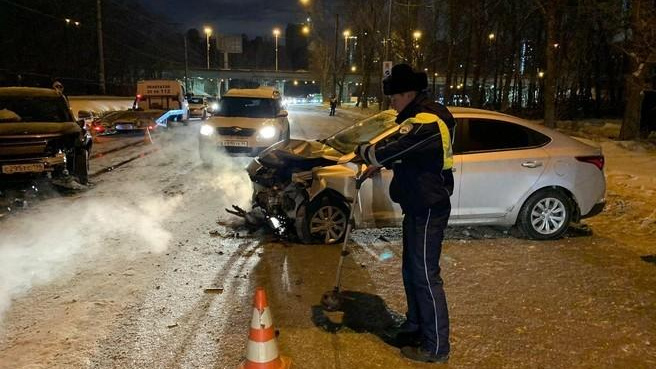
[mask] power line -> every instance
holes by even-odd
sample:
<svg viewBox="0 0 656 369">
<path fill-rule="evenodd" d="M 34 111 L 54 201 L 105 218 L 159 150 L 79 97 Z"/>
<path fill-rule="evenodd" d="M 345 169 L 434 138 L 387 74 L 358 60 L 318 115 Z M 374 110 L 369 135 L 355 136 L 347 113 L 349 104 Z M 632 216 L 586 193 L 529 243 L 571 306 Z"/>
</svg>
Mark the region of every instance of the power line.
<svg viewBox="0 0 656 369">
<path fill-rule="evenodd" d="M 9 4 L 26 11 L 41 15 L 45 17 L 59 21 L 62 21 L 68 24 L 72 21 L 70 18 L 60 18 L 60 17 L 45 13 L 39 10 L 25 6 L 26 5 L 19 4 L 9 0 L 0 0 L 1 1 L 5 3 Z M 78 28 L 82 26 L 82 24 L 78 22 L 79 23 L 75 24 Z"/>
</svg>

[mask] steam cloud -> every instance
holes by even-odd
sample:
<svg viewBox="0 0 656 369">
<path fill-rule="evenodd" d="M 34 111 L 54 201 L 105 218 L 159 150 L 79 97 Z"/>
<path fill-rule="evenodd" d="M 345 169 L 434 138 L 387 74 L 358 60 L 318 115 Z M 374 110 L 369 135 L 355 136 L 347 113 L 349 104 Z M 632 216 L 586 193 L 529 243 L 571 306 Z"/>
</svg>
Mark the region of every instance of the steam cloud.
<svg viewBox="0 0 656 369">
<path fill-rule="evenodd" d="M 118 252 L 107 248 L 117 246 L 104 243 L 107 238 L 124 234 L 136 238 L 122 245 L 128 245 L 132 249 L 119 251 L 137 254 L 147 252 L 161 253 L 166 249 L 172 236 L 161 225 L 172 213 L 180 202 L 180 196 L 166 199 L 151 199 L 135 204 L 119 199 L 97 199 L 83 198 L 71 203 L 59 198 L 52 201 L 63 201 L 57 206 L 50 206 L 45 209 L 39 209 L 39 213 L 20 214 L 2 224 L 2 237 L 0 241 L 0 321 L 10 305 L 13 298 L 29 290 L 32 286 L 47 283 L 59 277 L 66 277 L 72 275 L 76 256 L 84 255 L 88 257 L 104 252 Z"/>
</svg>

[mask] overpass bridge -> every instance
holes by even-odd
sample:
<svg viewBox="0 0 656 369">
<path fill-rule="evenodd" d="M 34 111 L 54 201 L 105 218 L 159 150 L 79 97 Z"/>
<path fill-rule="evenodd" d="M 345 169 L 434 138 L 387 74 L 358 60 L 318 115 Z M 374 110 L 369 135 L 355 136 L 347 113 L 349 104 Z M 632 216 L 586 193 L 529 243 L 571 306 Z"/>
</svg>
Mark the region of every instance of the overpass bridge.
<svg viewBox="0 0 656 369">
<path fill-rule="evenodd" d="M 185 79 L 185 69 L 170 69 L 162 72 L 162 79 L 176 79 L 184 82 L 189 92 L 196 94 L 222 95 L 231 87 L 275 86 L 284 96 L 286 91 L 293 92 L 320 93 L 320 79 L 310 71 L 302 70 L 291 71 L 283 70 L 241 69 L 189 69 Z M 344 78 L 345 86 L 356 86 L 356 83 L 361 83 L 362 77 L 359 73 L 347 73 Z"/>
</svg>

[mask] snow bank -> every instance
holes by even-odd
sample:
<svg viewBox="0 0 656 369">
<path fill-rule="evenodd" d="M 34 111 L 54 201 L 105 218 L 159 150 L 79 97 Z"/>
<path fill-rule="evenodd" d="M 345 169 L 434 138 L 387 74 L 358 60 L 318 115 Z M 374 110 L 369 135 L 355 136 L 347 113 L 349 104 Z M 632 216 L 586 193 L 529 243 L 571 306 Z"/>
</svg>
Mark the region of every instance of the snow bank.
<svg viewBox="0 0 656 369">
<path fill-rule="evenodd" d="M 99 112 L 103 112 L 121 110 L 126 110 L 132 108 L 134 100 L 134 97 L 123 97 L 101 96 L 69 96 L 68 98 L 71 109 L 76 116 L 80 110 Z"/>
</svg>

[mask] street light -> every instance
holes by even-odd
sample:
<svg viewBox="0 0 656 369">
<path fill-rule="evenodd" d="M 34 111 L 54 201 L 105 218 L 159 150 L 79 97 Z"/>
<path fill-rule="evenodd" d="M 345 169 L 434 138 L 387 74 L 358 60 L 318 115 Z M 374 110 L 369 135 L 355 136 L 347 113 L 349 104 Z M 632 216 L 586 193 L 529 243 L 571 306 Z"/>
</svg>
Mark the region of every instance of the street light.
<svg viewBox="0 0 656 369">
<path fill-rule="evenodd" d="M 274 28 L 273 31 L 274 36 L 275 40 L 275 70 L 278 71 L 278 38 L 280 34 L 280 30 L 278 28 Z"/>
<path fill-rule="evenodd" d="M 302 32 L 304 35 L 308 35 L 310 32 L 310 27 L 308 25 L 304 25 L 302 28 Z"/>
<path fill-rule="evenodd" d="M 212 33 L 212 28 L 208 26 L 207 26 L 205 27 L 204 28 L 204 33 L 206 34 L 207 54 L 207 69 L 210 69 L 210 37 Z"/>
<path fill-rule="evenodd" d="M 419 63 L 420 56 L 419 45 L 419 40 L 422 36 L 422 32 L 418 30 L 413 31 L 414 47 L 416 50 L 416 52 L 414 56 L 415 60 L 414 59 L 414 64 L 418 65 Z"/>
<path fill-rule="evenodd" d="M 309 4 L 310 2 L 310 0 L 300 0 L 300 3 L 305 6 Z"/>
<path fill-rule="evenodd" d="M 351 68 L 351 72 L 356 72 L 357 71 L 357 67 L 356 66 L 352 66 Z"/>
<path fill-rule="evenodd" d="M 495 39 L 495 35 L 494 33 L 491 33 L 488 35 L 488 39 L 491 41 Z"/>
</svg>

